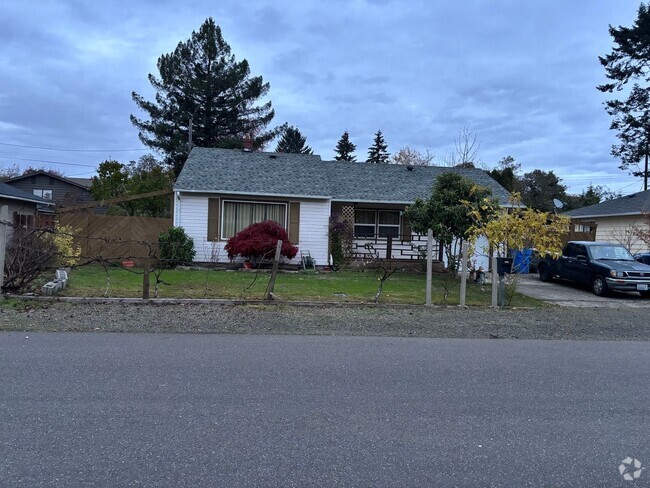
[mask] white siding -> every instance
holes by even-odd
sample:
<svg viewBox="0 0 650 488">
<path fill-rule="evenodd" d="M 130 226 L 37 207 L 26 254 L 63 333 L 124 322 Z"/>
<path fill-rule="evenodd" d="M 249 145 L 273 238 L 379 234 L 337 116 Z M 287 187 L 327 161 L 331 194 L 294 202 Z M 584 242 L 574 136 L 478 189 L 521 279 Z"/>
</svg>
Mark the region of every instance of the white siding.
<svg viewBox="0 0 650 488">
<path fill-rule="evenodd" d="M 649 251 L 648 246 L 635 236 L 633 232 L 634 227 L 639 227 L 648 230 L 648 217 L 644 216 L 622 216 L 620 217 L 593 218 L 597 225 L 596 234 L 596 240 L 614 243 L 620 243 L 627 247 L 633 253 Z"/>
<path fill-rule="evenodd" d="M 328 264 L 328 229 L 330 213 L 330 200 L 314 200 L 306 201 L 304 200 L 300 202 L 300 213 L 299 250 L 304 252 L 309 251 L 318 266 L 324 266 Z M 295 263 L 299 261 L 300 252 L 294 261 Z"/>
<path fill-rule="evenodd" d="M 182 193 L 175 203 L 174 225 L 183 227 L 188 235 L 193 238 L 196 251 L 195 262 L 206 262 L 215 261 L 224 263 L 229 261 L 226 253 L 223 249 L 226 243 L 225 241 L 212 242 L 207 240 L 208 206 L 208 196 Z M 328 265 L 328 227 L 330 208 L 330 200 L 308 200 L 290 199 L 300 202 L 299 250 L 310 252 L 317 265 Z M 300 252 L 291 262 L 298 263 L 300 259 Z"/>
</svg>

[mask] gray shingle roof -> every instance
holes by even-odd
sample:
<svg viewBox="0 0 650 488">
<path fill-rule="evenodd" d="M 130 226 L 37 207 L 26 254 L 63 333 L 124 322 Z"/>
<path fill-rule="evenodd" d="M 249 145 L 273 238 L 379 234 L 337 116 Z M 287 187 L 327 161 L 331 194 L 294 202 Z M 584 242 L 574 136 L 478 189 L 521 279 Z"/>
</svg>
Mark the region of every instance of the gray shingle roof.
<svg viewBox="0 0 650 488">
<path fill-rule="evenodd" d="M 0 182 L 0 196 L 5 198 L 44 204 L 52 205 L 52 202 L 27 192 L 18 189 L 14 187 L 3 182 Z"/>
<path fill-rule="evenodd" d="M 594 217 L 639 214 L 650 212 L 650 190 L 647 190 L 607 201 L 573 210 L 564 214 L 573 217 Z"/>
<path fill-rule="evenodd" d="M 428 196 L 437 176 L 446 172 L 455 172 L 491 189 L 495 197 L 503 204 L 508 203 L 509 193 L 483 170 L 471 168 L 425 167 L 418 166 L 409 171 L 406 166 L 322 161 L 319 156 L 311 155 L 288 154 L 194 147 L 174 186 L 176 191 L 239 193 L 320 197 L 349 201 L 390 202 L 410 203 L 419 197 L 423 198 Z"/>
<path fill-rule="evenodd" d="M 19 181 L 30 177 L 36 175 L 45 175 L 49 177 L 54 178 L 67 183 L 89 190 L 92 183 L 92 178 L 73 178 L 63 177 L 43 170 L 39 170 L 34 172 L 6 179 L 5 181 L 12 182 Z"/>
</svg>

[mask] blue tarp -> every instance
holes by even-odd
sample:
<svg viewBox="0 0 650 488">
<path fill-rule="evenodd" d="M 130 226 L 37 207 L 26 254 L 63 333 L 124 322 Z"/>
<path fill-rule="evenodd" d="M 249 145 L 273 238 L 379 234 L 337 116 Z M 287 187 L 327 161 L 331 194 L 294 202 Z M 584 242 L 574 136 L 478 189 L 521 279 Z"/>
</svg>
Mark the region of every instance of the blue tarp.
<svg viewBox="0 0 650 488">
<path fill-rule="evenodd" d="M 532 256 L 532 249 L 525 249 L 523 250 L 514 252 L 513 255 L 514 262 L 513 263 L 513 272 L 520 274 L 528 274 L 530 271 L 530 264 Z"/>
</svg>

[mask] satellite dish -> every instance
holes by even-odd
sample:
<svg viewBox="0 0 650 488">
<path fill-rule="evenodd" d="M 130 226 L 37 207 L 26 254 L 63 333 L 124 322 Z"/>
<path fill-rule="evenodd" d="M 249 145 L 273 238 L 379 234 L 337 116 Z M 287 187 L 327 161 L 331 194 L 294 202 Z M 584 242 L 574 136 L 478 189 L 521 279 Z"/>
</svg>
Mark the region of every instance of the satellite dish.
<svg viewBox="0 0 650 488">
<path fill-rule="evenodd" d="M 558 199 L 553 199 L 553 201 L 555 208 L 560 209 L 562 209 L 564 205 L 563 202 Z"/>
</svg>

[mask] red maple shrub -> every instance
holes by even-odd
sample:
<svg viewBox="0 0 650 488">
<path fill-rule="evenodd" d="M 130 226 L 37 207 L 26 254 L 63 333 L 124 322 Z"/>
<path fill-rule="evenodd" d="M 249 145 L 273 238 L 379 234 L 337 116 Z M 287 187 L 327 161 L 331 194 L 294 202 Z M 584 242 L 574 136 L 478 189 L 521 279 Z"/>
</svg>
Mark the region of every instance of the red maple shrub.
<svg viewBox="0 0 650 488">
<path fill-rule="evenodd" d="M 253 260 L 265 257 L 271 259 L 273 259 L 278 240 L 282 240 L 281 255 L 290 259 L 296 256 L 298 248 L 290 243 L 287 233 L 284 228 L 274 221 L 267 220 L 250 226 L 235 235 L 229 239 L 225 247 L 227 254 L 230 259 L 240 256 Z"/>
</svg>

